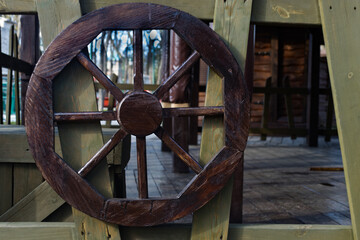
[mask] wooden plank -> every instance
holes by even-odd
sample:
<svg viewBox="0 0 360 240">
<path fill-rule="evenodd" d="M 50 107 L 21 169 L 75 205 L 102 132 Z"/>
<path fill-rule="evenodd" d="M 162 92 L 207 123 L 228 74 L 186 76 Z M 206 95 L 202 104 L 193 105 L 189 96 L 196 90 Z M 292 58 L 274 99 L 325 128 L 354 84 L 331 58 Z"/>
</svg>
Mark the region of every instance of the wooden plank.
<svg viewBox="0 0 360 240">
<path fill-rule="evenodd" d="M 35 0 L 1 0 L 0 3 L 0 12 L 9 14 L 10 13 L 35 13 L 36 11 L 36 5 Z"/>
<path fill-rule="evenodd" d="M 358 184 L 360 180 L 358 158 L 360 154 L 360 149 L 357 143 L 360 133 L 360 123 L 358 119 L 360 112 L 360 97 L 359 93 L 360 89 L 358 82 L 360 78 L 358 67 L 360 60 L 360 50 L 357 41 L 360 37 L 360 30 L 355 23 L 360 21 L 359 4 L 356 0 L 343 1 L 329 0 L 319 0 L 321 19 L 322 23 L 331 83 L 339 137 L 341 149 L 350 210 L 352 223 L 353 227 L 354 239 L 360 239 L 360 185 Z"/>
<path fill-rule="evenodd" d="M 0 193 L 1 191 L 0 198 L 0 215 L 4 213 L 6 211 L 12 206 L 12 195 L 13 175 L 13 164 L 5 163 L 1 163 L 0 166 Z"/>
<path fill-rule="evenodd" d="M 271 224 L 245 225 L 235 224 L 237 225 L 230 225 L 229 236 L 230 240 L 250 239 L 265 240 L 278 240 L 291 239 L 308 240 L 312 239 L 327 240 L 352 240 L 351 233 L 351 226 L 310 225 L 290 225 L 292 224 L 283 225 L 279 224 L 275 225 Z M 0 238 L 7 239 L 10 235 L 13 240 L 48 239 L 51 235 L 51 239 L 75 239 L 74 232 L 75 228 L 74 223 L 0 223 Z M 121 228 L 125 239 L 165 239 L 172 239 L 176 240 L 189 239 L 191 229 L 189 225 L 170 226 L 166 225 L 167 226 L 144 228 Z"/>
<path fill-rule="evenodd" d="M 250 225 L 246 224 L 242 225 L 238 224 L 230 225 L 229 234 L 229 240 L 248 240 L 252 239 L 263 240 L 285 240 L 289 239 L 308 240 L 312 239 L 327 240 L 352 240 L 351 231 L 351 226 L 316 225 L 268 224 Z M 51 238 L 55 240 L 60 239 L 65 240 L 72 239 L 76 239 L 74 234 L 75 228 L 74 223 L 0 223 L 0 239 L 7 239 L 10 235 L 12 240 L 39 240 Z M 135 228 L 121 227 L 123 233 L 124 239 L 156 239 L 160 240 L 164 239 L 184 240 L 190 237 L 191 226 L 187 225 L 183 225 L 173 226 L 166 225 L 161 227 Z"/>
<path fill-rule="evenodd" d="M 214 11 L 214 4 L 215 0 L 200 0 L 196 1 L 188 0 L 177 1 L 157 0 L 132 0 L 131 2 L 149 2 L 168 6 L 173 7 L 186 12 L 190 13 L 190 14 L 202 19 L 212 19 Z M 80 0 L 83 15 L 84 14 L 100 8 L 114 4 L 125 3 L 129 2 L 125 0 Z"/>
<path fill-rule="evenodd" d="M 286 0 L 258 0 L 254 2 L 254 6 L 252 12 L 251 21 L 258 24 L 261 23 L 286 24 L 290 23 L 297 24 L 301 24 L 320 25 L 320 15 L 317 0 L 296 1 Z M 138 2 L 150 2 L 165 5 L 176 8 L 189 13 L 199 18 L 211 20 L 214 15 L 215 0 L 203 0 L 194 2 L 189 0 L 176 1 L 156 0 L 135 0 Z M 0 13 L 36 13 L 36 0 L 2 0 L 0 3 Z M 108 1 L 104 0 L 81 0 L 82 13 L 85 14 L 100 8 L 114 4 L 129 2 L 124 0 L 112 0 Z"/>
<path fill-rule="evenodd" d="M 214 29 L 225 41 L 236 58 L 241 68 L 245 70 L 245 59 L 247 51 L 248 35 L 250 24 L 250 18 L 252 1 L 225 1 L 217 0 L 215 4 L 214 23 Z M 231 179 L 221 192 L 213 199 L 203 207 L 194 213 L 193 224 L 191 236 L 192 239 L 227 239 L 230 214 L 231 196 L 233 188 L 233 180 Z M 200 150 L 200 163 L 204 164 L 209 161 L 214 154 L 223 146 L 224 140 L 223 117 L 205 117 L 203 126 L 202 139 Z M 205 105 L 210 106 L 219 106 L 223 104 L 223 87 L 222 82 L 217 74 L 211 71 L 209 75 L 206 94 Z M 242 166 L 239 166 L 241 171 L 243 171 Z"/>
<path fill-rule="evenodd" d="M 0 162 L 3 163 L 34 163 L 27 141 L 27 139 L 25 131 L 24 126 L 0 126 L 0 157 L 1 155 Z M 61 155 L 61 150 L 58 139 L 58 135 L 56 133 L 56 138 L 55 151 Z"/>
<path fill-rule="evenodd" d="M 229 228 L 229 240 L 254 240 L 252 239 L 261 240 L 286 240 L 290 239 L 307 240 L 317 239 L 318 240 L 352 240 L 351 232 L 351 226 L 329 225 L 304 225 L 282 224 L 259 224 L 255 225 L 245 224 L 232 224 Z M 123 235 L 125 239 L 136 239 L 140 240 L 145 239 L 159 239 L 157 240 L 167 239 L 182 240 L 189 239 L 189 235 L 191 230 L 189 225 L 168 226 L 142 228 L 121 228 Z"/>
<path fill-rule="evenodd" d="M 318 4 L 317 0 L 298 1 L 282 0 L 256 0 L 252 9 L 251 18 L 251 22 L 256 24 L 261 23 L 265 23 L 282 24 L 280 23 L 301 24 L 320 25 L 320 17 Z"/>
<path fill-rule="evenodd" d="M 95 93 L 92 77 L 78 62 L 72 61 L 57 77 L 58 81 L 54 80 L 54 110 L 62 112 L 83 111 L 97 111 Z M 58 125 L 63 157 L 67 162 L 71 166 L 75 169 L 79 169 L 103 146 L 103 141 L 100 123 L 59 123 Z M 41 0 L 36 0 L 44 46 L 48 46 L 51 40 L 66 27 L 81 16 L 80 2 L 71 0 L 63 1 Z M 117 226 L 113 224 L 108 224 L 96 219 L 92 218 L 73 208 L 73 214 L 79 237 L 86 239 L 107 239 L 111 236 L 112 239 L 120 239 L 120 234 Z M 106 160 L 96 167 L 92 173 L 87 176 L 87 180 L 96 187 L 98 191 L 106 197 L 111 197 L 112 193 L 108 169 Z"/>
<path fill-rule="evenodd" d="M 31 164 L 25 163 L 27 164 L 14 164 L 14 168 L 13 193 L 13 204 L 15 204 L 28 194 L 43 182 L 42 174 L 41 173 L 38 169 L 35 164 Z"/>
<path fill-rule="evenodd" d="M 50 239 L 55 240 L 74 240 L 78 238 L 76 238 L 75 227 L 74 223 L 36 223 L 33 222 L 29 223 L 0 223 L 0 239 L 25 240 L 46 240 Z"/>
</svg>

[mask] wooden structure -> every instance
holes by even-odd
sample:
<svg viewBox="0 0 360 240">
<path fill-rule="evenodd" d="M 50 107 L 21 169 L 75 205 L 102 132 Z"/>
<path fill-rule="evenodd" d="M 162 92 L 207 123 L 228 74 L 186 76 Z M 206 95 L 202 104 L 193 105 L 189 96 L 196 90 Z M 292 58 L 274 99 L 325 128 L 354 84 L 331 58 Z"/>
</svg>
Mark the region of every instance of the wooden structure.
<svg viewBox="0 0 360 240">
<path fill-rule="evenodd" d="M 215 31 L 220 34 L 234 54 L 241 68 L 244 69 L 248 32 L 250 23 L 287 24 L 322 26 L 327 51 L 337 124 L 342 151 L 352 222 L 352 226 L 312 225 L 246 225 L 236 224 L 229 227 L 229 212 L 233 181 L 230 181 L 218 195 L 194 214 L 193 226 L 165 226 L 150 228 L 121 227 L 120 230 L 114 225 L 101 222 L 73 210 L 75 223 L 0 223 L 0 238 L 23 239 L 24 234 L 28 239 L 40 239 L 40 237 L 58 239 L 73 239 L 79 236 L 96 239 L 120 238 L 119 230 L 124 238 L 189 239 L 207 238 L 214 239 L 353 239 L 360 239 L 360 214 L 359 179 L 357 159 L 360 153 L 357 144 L 360 128 L 357 116 L 360 112 L 359 97 L 359 79 L 358 64 L 360 55 L 356 39 L 360 36 L 360 32 L 355 23 L 360 20 L 358 1 L 316 0 L 297 1 L 287 0 L 260 0 L 232 1 L 208 0 L 192 1 L 184 0 L 173 2 L 155 0 L 151 2 L 164 4 L 182 10 L 202 19 L 213 19 Z M 46 46 L 66 26 L 84 14 L 105 6 L 122 2 L 122 0 L 101 1 L 97 0 L 63 1 L 41 0 L 2 0 L 0 6 L 0 11 L 7 13 L 38 13 L 44 40 Z M 66 70 L 55 94 L 55 109 L 68 112 L 91 110 L 94 106 L 89 97 L 93 92 L 86 80 L 87 72 L 74 62 Z M 101 147 L 101 138 L 98 134 L 99 127 L 92 123 L 75 128 L 73 124 L 59 124 L 64 144 L 62 148 L 65 159 L 69 160 L 80 157 L 86 162 L 94 153 L 74 152 L 71 147 L 79 140 L 74 138 L 79 132 L 91 134 L 97 140 L 83 143 L 86 147 L 90 145 L 97 149 Z M 202 149 L 203 159 L 209 158 L 223 145 L 222 118 L 209 118 L 205 120 Z M 217 74 L 210 74 L 206 104 L 217 105 L 221 100 L 221 96 L 214 97 L 219 90 Z M 79 84 L 74 88 L 70 89 L 66 87 L 75 78 Z M 92 182 L 101 185 L 97 188 L 106 188 L 107 184 L 99 184 L 101 179 L 92 178 Z M 71 100 L 71 95 L 80 96 L 75 102 Z M 212 131 L 211 136 L 215 132 L 215 138 L 211 138 L 208 129 Z M 63 93 L 70 94 L 66 97 Z M 79 95 L 80 90 L 83 94 Z"/>
</svg>

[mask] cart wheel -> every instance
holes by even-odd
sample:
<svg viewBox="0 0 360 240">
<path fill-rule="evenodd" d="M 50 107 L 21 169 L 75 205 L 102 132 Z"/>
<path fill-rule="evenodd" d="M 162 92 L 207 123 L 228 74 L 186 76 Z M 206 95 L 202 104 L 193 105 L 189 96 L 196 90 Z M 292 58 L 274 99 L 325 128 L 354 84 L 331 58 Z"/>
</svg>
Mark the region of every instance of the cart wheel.
<svg viewBox="0 0 360 240">
<path fill-rule="evenodd" d="M 178 219 L 200 208 L 216 195 L 223 187 L 241 160 L 246 143 L 249 125 L 249 98 L 246 85 L 240 68 L 232 54 L 217 34 L 201 21 L 188 14 L 172 8 L 153 4 L 137 3 L 133 4 L 120 4 L 97 10 L 84 16 L 65 29 L 49 46 L 37 64 L 29 84 L 25 105 L 26 129 L 31 150 L 37 164 L 44 177 L 56 192 L 69 204 L 89 215 L 104 221 L 129 226 L 146 226 L 160 224 Z M 118 100 L 117 112 L 100 112 L 54 113 L 52 88 L 54 79 L 74 57 Z M 107 199 L 100 194 L 83 178 L 128 134 L 136 136 L 139 179 L 138 183 L 139 199 L 116 198 Z M 117 119 L 120 127 L 111 139 L 77 172 L 54 152 L 54 121 L 65 121 L 109 120 Z M 142 63 L 142 29 L 173 29 L 193 50 L 192 55 L 152 94 L 145 92 L 143 88 Z M 134 90 L 125 94 L 112 83 L 107 77 L 82 51 L 100 32 L 111 29 L 134 30 Z M 188 153 L 181 148 L 161 127 L 162 117 L 195 116 L 205 116 L 216 115 L 224 115 L 225 145 L 206 166 L 202 166 Z M 147 193 L 145 153 L 146 136 L 153 133 L 158 137 L 197 174 L 175 198 L 149 198 Z M 201 58 L 216 71 L 223 80 L 224 106 L 204 107 L 170 109 L 162 108 L 159 101 L 163 96 L 196 61 Z"/>
</svg>

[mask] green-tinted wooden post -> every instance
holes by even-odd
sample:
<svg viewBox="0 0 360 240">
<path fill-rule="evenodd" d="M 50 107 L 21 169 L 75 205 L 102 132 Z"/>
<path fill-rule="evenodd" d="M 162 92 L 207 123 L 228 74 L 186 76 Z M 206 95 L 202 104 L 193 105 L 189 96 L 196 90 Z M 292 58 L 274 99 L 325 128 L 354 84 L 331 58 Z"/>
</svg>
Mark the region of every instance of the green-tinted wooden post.
<svg viewBox="0 0 360 240">
<path fill-rule="evenodd" d="M 73 61 L 54 79 L 54 108 L 55 112 L 97 111 L 96 103 L 95 92 L 92 77 L 77 61 Z M 63 157 L 74 169 L 78 169 L 84 165 L 103 145 L 103 141 L 100 123 L 94 122 L 89 124 L 79 123 L 81 124 L 71 123 L 58 124 L 59 133 Z M 80 1 L 68 0 L 36 0 L 44 46 L 47 46 L 63 29 L 81 16 Z M 108 224 L 90 217 L 73 208 L 73 215 L 80 239 L 110 239 L 120 239 L 120 234 L 117 226 L 112 224 Z M 107 165 L 106 161 L 103 162 L 91 172 L 87 178 L 97 189 L 101 193 L 106 197 L 111 197 L 112 193 Z"/>
<path fill-rule="evenodd" d="M 250 28 L 250 18 L 252 6 L 252 0 L 245 1 L 227 0 L 229 1 L 216 0 L 215 4 L 214 23 L 214 29 L 228 45 L 243 70 L 245 69 L 245 61 L 247 49 L 249 26 Z M 228 233 L 231 198 L 233 187 L 233 180 L 230 181 L 219 194 L 206 205 L 194 213 L 193 223 L 191 237 L 193 239 L 227 239 Z M 219 151 L 224 144 L 224 140 L 223 117 L 209 117 L 204 119 L 202 138 L 200 153 L 200 163 L 203 165 L 208 162 L 215 153 Z M 223 83 L 216 73 L 210 71 L 206 93 L 205 105 L 212 106 L 223 105 Z"/>
<path fill-rule="evenodd" d="M 359 67 L 360 61 L 360 49 L 358 45 L 360 37 L 360 29 L 358 25 L 360 21 L 360 6 L 359 1 L 355 0 L 340 1 L 336 0 L 319 0 L 321 18 L 328 61 L 331 85 L 337 122 L 338 133 L 341 149 L 344 168 L 344 172 L 347 188 L 354 238 L 356 240 L 360 239 L 360 167 L 359 162 L 360 150 L 359 146 L 360 126 L 360 71 Z"/>
</svg>

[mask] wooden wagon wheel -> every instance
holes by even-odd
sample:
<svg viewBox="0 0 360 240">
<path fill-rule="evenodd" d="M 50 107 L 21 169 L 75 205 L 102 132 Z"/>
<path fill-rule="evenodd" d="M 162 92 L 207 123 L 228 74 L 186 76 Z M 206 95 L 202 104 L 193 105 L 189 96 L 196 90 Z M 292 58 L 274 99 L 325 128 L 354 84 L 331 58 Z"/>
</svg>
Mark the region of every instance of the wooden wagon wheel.
<svg viewBox="0 0 360 240">
<path fill-rule="evenodd" d="M 159 224 L 180 218 L 200 208 L 218 193 L 225 184 L 242 158 L 248 134 L 249 116 L 249 98 L 241 70 L 232 54 L 216 33 L 195 17 L 175 9 L 159 5 L 138 3 L 116 5 L 98 10 L 84 16 L 65 29 L 49 46 L 37 64 L 29 83 L 25 108 L 26 128 L 29 144 L 36 163 L 44 177 L 56 192 L 72 206 L 94 217 L 105 221 L 128 226 L 145 226 Z M 116 112 L 53 113 L 52 81 L 65 67 L 75 57 L 115 98 L 119 102 Z M 127 134 L 135 135 L 137 139 L 138 167 L 139 171 L 139 199 L 112 198 L 107 199 L 96 191 L 84 178 Z M 76 173 L 54 150 L 54 121 L 66 121 L 95 120 L 117 119 L 121 127 L 108 142 Z M 173 29 L 195 52 L 152 94 L 143 91 L 142 68 L 142 29 Z M 169 136 L 160 125 L 164 116 L 217 115 L 224 114 L 225 145 L 207 165 L 202 167 Z M 125 94 L 112 83 L 82 51 L 101 31 L 114 29 L 134 30 L 134 90 Z M 156 198 L 148 198 L 146 185 L 145 146 L 145 136 L 154 133 L 172 149 L 187 165 L 193 169 L 196 175 L 177 197 L 168 199 Z M 220 75 L 224 81 L 224 106 L 171 109 L 162 109 L 159 100 L 200 57 Z"/>
</svg>

